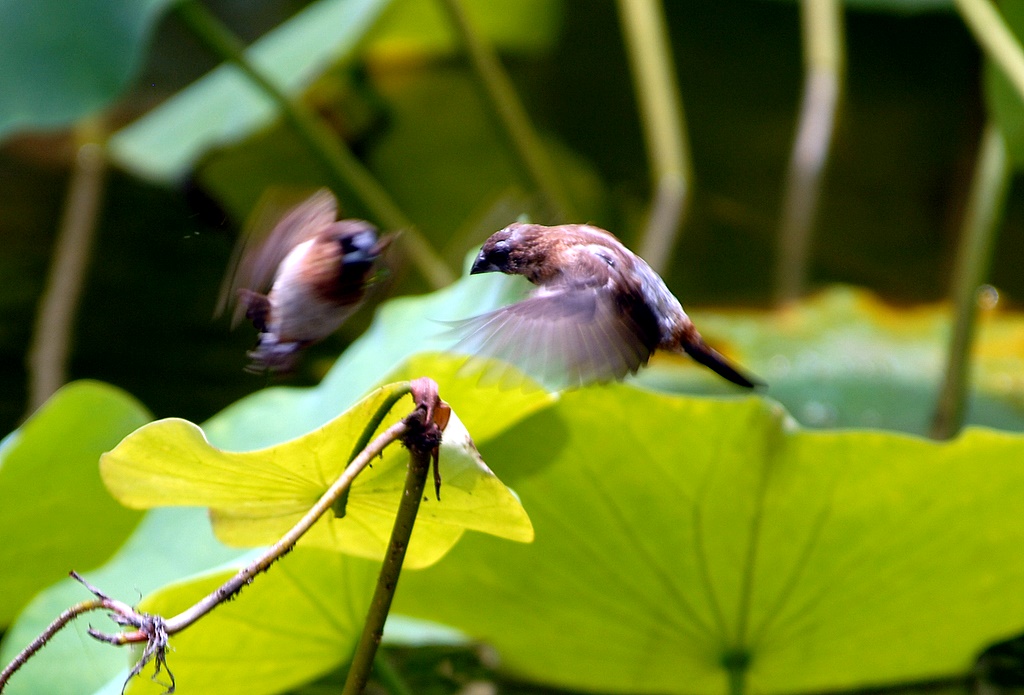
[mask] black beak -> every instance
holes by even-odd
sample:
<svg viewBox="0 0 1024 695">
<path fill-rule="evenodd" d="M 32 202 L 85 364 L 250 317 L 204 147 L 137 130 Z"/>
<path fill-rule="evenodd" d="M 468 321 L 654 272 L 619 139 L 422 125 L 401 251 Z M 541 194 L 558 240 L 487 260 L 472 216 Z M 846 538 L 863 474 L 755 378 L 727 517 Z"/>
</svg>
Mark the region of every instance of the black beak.
<svg viewBox="0 0 1024 695">
<path fill-rule="evenodd" d="M 502 270 L 492 263 L 485 255 L 482 251 L 477 257 L 470 271 L 470 275 L 491 272 L 499 272 Z"/>
</svg>

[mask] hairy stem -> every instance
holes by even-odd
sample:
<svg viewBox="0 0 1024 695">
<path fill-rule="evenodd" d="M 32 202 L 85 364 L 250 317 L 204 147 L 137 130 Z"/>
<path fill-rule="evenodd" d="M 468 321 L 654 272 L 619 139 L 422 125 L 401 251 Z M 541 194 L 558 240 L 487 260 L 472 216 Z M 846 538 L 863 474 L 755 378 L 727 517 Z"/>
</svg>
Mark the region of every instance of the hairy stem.
<svg viewBox="0 0 1024 695">
<path fill-rule="evenodd" d="M 361 471 L 391 443 L 405 435 L 409 427 L 402 421 L 387 429 L 365 448 L 359 454 L 311 509 L 285 535 L 263 554 L 214 591 L 186 610 L 163 622 L 167 635 L 172 635 L 187 628 L 222 603 L 233 597 L 258 574 L 268 569 L 272 564 L 290 551 L 298 540 L 328 511 Z M 117 645 L 149 641 L 150 637 L 143 629 L 111 635 L 93 634 L 97 639 Z"/>
<path fill-rule="evenodd" d="M 1024 48 L 1004 21 L 997 8 L 990 0 L 954 0 L 958 11 L 984 52 L 1003 72 L 1013 85 L 1021 99 L 1024 99 Z"/>
<path fill-rule="evenodd" d="M 517 94 L 492 47 L 471 23 L 460 0 L 441 0 L 441 5 L 447 12 L 453 28 L 464 46 L 484 97 L 526 176 L 546 199 L 557 221 L 575 221 L 579 219 L 560 177 Z"/>
<path fill-rule="evenodd" d="M 406 257 L 435 289 L 446 286 L 456 279 L 452 271 L 378 182 L 349 149 L 313 112 L 299 101 L 290 99 L 246 57 L 243 43 L 198 0 L 185 0 L 173 5 L 174 12 L 203 44 L 222 59 L 233 63 L 262 91 L 277 105 L 284 119 L 322 167 L 332 189 L 354 191 L 366 208 L 384 227 L 402 231 L 398 241 L 404 248 Z"/>
<path fill-rule="evenodd" d="M 355 651 L 342 695 L 358 695 L 363 692 L 374 662 L 374 657 L 382 639 L 383 630 L 393 598 L 422 497 L 431 461 L 431 452 L 412 447 L 410 451 L 410 458 L 403 494 L 385 557 L 360 639 Z"/>
<path fill-rule="evenodd" d="M 693 177 L 691 157 L 683 106 L 673 65 L 670 40 L 661 0 L 618 0 L 619 11 L 641 116 L 641 122 L 649 160 L 651 181 L 654 191 L 647 226 L 638 248 L 640 253 L 656 271 L 664 272 L 686 214 Z"/>
<path fill-rule="evenodd" d="M 801 12 L 805 73 L 802 102 L 796 136 L 788 168 L 780 225 L 780 247 L 776 267 L 776 301 L 781 304 L 797 300 L 803 292 L 807 281 L 812 231 L 820 198 L 820 193 L 830 150 L 842 88 L 845 59 L 841 0 L 801 0 Z"/>
<path fill-rule="evenodd" d="M 931 436 L 937 439 L 946 439 L 955 435 L 962 427 L 969 386 L 969 369 L 970 355 L 975 333 L 978 308 L 977 292 L 987 276 L 997 233 L 1002 219 L 1011 173 L 1004 140 L 996 124 L 990 121 L 983 132 L 962 227 L 952 290 L 956 313 L 948 344 L 946 369 L 932 423 Z"/>
<path fill-rule="evenodd" d="M 36 653 L 43 647 L 63 628 L 76 618 L 85 613 L 97 610 L 112 610 L 111 600 L 99 598 L 96 599 L 82 602 L 64 611 L 37 637 L 16 656 L 0 673 L 0 692 L 2 692 L 13 675 Z"/>
<path fill-rule="evenodd" d="M 74 321 L 85 280 L 102 201 L 107 163 L 103 150 L 104 128 L 100 122 L 86 121 L 75 130 L 80 143 L 75 158 L 65 207 L 55 245 L 52 263 L 38 311 L 28 356 L 29 396 L 29 413 L 34 411 L 67 381 L 67 365 L 71 348 Z"/>
</svg>

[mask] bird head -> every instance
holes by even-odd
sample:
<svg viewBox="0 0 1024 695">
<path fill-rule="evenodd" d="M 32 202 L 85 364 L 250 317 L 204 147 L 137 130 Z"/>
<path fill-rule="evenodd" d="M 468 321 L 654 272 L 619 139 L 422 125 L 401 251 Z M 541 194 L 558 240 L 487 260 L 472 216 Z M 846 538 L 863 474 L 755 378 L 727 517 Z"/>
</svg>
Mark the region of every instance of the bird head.
<svg viewBox="0 0 1024 695">
<path fill-rule="evenodd" d="M 491 272 L 499 272 L 510 274 L 528 275 L 529 268 L 538 261 L 537 255 L 542 249 L 535 241 L 532 231 L 541 225 L 517 223 L 508 226 L 492 235 L 486 240 L 469 273 L 476 274 Z"/>
<path fill-rule="evenodd" d="M 370 265 L 376 261 L 382 249 L 378 241 L 377 229 L 369 223 L 362 220 L 349 219 L 334 223 L 334 237 L 341 248 L 343 263 L 347 265 L 357 264 Z"/>
</svg>

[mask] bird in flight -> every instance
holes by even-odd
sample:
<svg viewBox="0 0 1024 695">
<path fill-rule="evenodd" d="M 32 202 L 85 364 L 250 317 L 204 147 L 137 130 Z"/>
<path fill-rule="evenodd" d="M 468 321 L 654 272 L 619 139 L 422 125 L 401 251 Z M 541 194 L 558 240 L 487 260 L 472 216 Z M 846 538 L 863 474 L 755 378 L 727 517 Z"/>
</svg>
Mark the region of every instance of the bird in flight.
<svg viewBox="0 0 1024 695">
<path fill-rule="evenodd" d="M 366 221 L 354 219 L 337 220 L 337 202 L 330 190 L 321 189 L 285 214 L 262 240 L 242 240 L 221 290 L 218 313 L 234 304 L 233 326 L 244 316 L 251 321 L 259 333 L 257 346 L 247 354 L 251 361 L 246 370 L 258 373 L 291 371 L 302 349 L 329 336 L 360 306 L 377 261 L 390 239 L 379 239 L 376 228 Z"/>
<path fill-rule="evenodd" d="M 492 235 L 485 242 L 472 267 L 471 274 L 494 272 L 523 276 L 537 287 L 528 298 L 498 310 L 456 323 L 454 332 L 460 339 L 455 349 L 508 362 L 548 383 L 568 387 L 622 379 L 646 364 L 654 350 L 685 354 L 735 384 L 749 389 L 761 383 L 743 372 L 705 342 L 675 296 L 653 269 L 609 232 L 591 225 L 573 224 L 551 226 L 515 222 Z"/>
</svg>

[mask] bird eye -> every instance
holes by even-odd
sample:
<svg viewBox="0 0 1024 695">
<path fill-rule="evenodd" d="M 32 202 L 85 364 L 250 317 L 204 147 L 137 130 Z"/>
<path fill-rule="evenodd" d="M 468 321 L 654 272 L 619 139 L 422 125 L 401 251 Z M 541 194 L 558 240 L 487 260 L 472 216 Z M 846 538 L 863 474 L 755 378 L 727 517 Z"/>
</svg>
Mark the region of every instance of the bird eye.
<svg viewBox="0 0 1024 695">
<path fill-rule="evenodd" d="M 506 267 L 510 256 L 510 249 L 508 243 L 503 241 L 494 245 L 487 255 L 488 261 L 495 266 L 502 268 Z"/>
<path fill-rule="evenodd" d="M 342 247 L 342 252 L 346 254 L 356 252 L 365 252 L 372 248 L 376 242 L 376 234 L 367 230 L 352 235 L 344 236 L 339 239 Z"/>
</svg>

